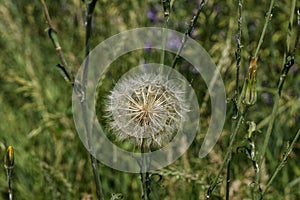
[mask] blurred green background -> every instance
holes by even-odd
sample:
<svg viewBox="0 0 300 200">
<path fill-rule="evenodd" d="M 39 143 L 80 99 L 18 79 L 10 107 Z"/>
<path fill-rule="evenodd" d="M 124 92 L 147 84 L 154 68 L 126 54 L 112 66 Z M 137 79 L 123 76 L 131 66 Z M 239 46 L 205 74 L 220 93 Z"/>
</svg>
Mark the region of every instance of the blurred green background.
<svg viewBox="0 0 300 200">
<path fill-rule="evenodd" d="M 95 188 L 88 153 L 78 137 L 73 123 L 71 99 L 72 87 L 64 81 L 56 65 L 60 62 L 46 30 L 47 26 L 42 7 L 41 2 L 25 0 L 21 1 L 10 1 L 2 0 L 0 4 L 0 142 L 0 157 L 4 157 L 7 146 L 12 145 L 15 150 L 15 165 L 13 173 L 13 191 L 15 199 L 96 199 Z M 155 172 L 163 176 L 161 181 L 151 181 L 152 199 L 202 199 L 221 162 L 227 147 L 232 122 L 231 117 L 232 104 L 230 100 L 234 96 L 235 74 L 235 60 L 238 1 L 223 1 L 209 0 L 203 10 L 192 34 L 193 38 L 207 50 L 220 70 L 226 89 L 228 101 L 228 116 L 222 134 L 212 152 L 202 160 L 197 157 L 199 149 L 210 119 L 209 102 L 201 117 L 201 131 L 187 152 L 173 164 L 159 171 Z M 258 100 L 248 113 L 246 121 L 255 121 L 260 131 L 256 137 L 257 147 L 261 146 L 270 118 L 274 96 L 282 67 L 286 44 L 286 40 L 291 1 L 285 0 L 276 2 L 271 21 L 261 50 L 259 54 L 257 78 L 258 84 Z M 159 0 L 126 0 L 120 1 L 98 0 L 92 24 L 91 49 L 107 38 L 120 32 L 134 28 L 152 26 L 163 27 L 163 10 Z M 262 182 L 266 182 L 274 170 L 286 147 L 287 141 L 291 140 L 300 126 L 300 81 L 299 68 L 300 58 L 298 49 L 296 53 L 295 63 L 288 74 L 280 103 L 279 111 L 267 153 L 267 159 L 263 165 Z M 68 63 L 76 73 L 84 59 L 85 17 L 86 4 L 79 0 L 46 1 L 54 25 L 59 35 L 62 48 Z M 247 71 L 250 57 L 254 54 L 264 23 L 269 1 L 244 1 L 243 7 L 242 42 L 242 61 L 240 71 L 240 88 Z M 300 199 L 300 157 L 300 145 L 298 141 L 286 164 L 272 185 L 265 199 Z M 235 148 L 244 143 L 247 127 L 245 122 L 240 130 L 234 150 L 232 168 L 232 183 L 230 193 L 232 199 L 251 199 L 251 184 L 254 179 L 254 170 L 251 162 L 245 154 L 236 152 Z M 99 167 L 105 199 L 109 199 L 113 193 L 121 193 L 125 199 L 140 199 L 141 195 L 140 175 L 115 171 L 99 163 Z M 199 4 L 199 0 L 175 0 L 173 6 L 168 27 L 181 32 L 185 31 Z M 141 55 L 147 58 L 148 52 L 137 52 L 133 55 L 127 55 L 116 61 L 114 65 L 125 65 L 121 69 L 138 64 L 141 60 Z M 0 199 L 7 199 L 7 181 L 4 166 L 0 174 Z M 203 101 L 207 86 L 200 82 L 196 90 L 200 106 Z M 215 191 L 216 197 L 224 198 L 225 185 L 223 181 Z M 150 60 L 159 62 L 159 52 L 153 52 Z M 170 65 L 172 54 L 167 54 L 166 64 Z M 116 68 L 112 69 L 112 77 L 120 75 Z M 176 66 L 179 71 L 184 65 L 183 60 Z M 294 45 L 295 28 L 291 40 Z M 104 102 L 98 102 L 101 108 Z M 4 160 L 0 159 L 0 168 Z M 111 85 L 107 85 L 108 92 Z"/>
</svg>

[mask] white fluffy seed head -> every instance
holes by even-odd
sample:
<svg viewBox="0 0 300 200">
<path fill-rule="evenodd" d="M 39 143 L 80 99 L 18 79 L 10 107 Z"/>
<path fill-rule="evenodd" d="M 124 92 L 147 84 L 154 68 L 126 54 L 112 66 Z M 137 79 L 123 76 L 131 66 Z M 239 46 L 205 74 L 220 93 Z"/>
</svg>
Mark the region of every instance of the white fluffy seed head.
<svg viewBox="0 0 300 200">
<path fill-rule="evenodd" d="M 152 73 L 145 73 L 120 80 L 113 89 L 108 97 L 109 101 L 106 107 L 111 119 L 110 124 L 110 128 L 116 135 L 119 140 L 126 140 L 128 139 L 134 141 L 136 145 L 141 146 L 143 139 L 145 145 L 148 147 L 156 146 L 161 147 L 169 142 L 179 129 L 184 117 L 189 109 L 186 105 L 188 105 L 185 99 L 185 95 L 184 88 L 178 84 L 184 80 L 174 79 L 169 79 L 160 75 Z"/>
</svg>

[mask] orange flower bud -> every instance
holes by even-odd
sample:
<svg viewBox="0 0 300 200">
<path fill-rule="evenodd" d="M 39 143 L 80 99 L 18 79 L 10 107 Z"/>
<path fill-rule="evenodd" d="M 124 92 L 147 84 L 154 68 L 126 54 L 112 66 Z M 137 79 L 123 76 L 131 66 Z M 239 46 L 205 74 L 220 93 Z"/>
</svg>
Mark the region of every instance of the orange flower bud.
<svg viewBox="0 0 300 200">
<path fill-rule="evenodd" d="M 4 160 L 4 164 L 5 168 L 10 169 L 14 167 L 14 151 L 12 146 L 8 146 Z"/>
</svg>

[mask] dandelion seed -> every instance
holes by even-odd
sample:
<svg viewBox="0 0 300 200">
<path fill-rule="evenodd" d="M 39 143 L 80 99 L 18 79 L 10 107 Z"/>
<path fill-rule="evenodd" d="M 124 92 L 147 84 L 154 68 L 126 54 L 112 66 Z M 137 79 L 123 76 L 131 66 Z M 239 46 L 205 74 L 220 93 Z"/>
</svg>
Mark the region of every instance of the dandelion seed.
<svg viewBox="0 0 300 200">
<path fill-rule="evenodd" d="M 116 135 L 119 140 L 133 140 L 140 147 L 143 139 L 145 144 L 147 147 L 154 146 L 158 146 L 160 147 L 168 143 L 179 129 L 181 124 L 189 110 L 187 101 L 185 97 L 185 90 L 183 86 L 184 80 L 167 77 L 156 73 L 143 73 L 121 79 L 112 90 L 108 98 L 107 110 L 111 119 L 110 126 L 111 129 Z"/>
</svg>

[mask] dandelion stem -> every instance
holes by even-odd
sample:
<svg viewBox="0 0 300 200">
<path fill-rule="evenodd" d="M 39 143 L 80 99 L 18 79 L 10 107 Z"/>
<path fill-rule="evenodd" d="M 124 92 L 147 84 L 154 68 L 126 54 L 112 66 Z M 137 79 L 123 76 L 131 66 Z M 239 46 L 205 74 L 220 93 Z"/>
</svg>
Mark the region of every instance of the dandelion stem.
<svg viewBox="0 0 300 200">
<path fill-rule="evenodd" d="M 263 42 L 267 27 L 271 19 L 272 15 L 272 11 L 274 7 L 275 0 L 271 0 L 268 12 L 267 12 L 264 26 L 260 37 L 259 42 L 256 49 L 254 56 L 256 58 Z"/>
<path fill-rule="evenodd" d="M 150 192 L 149 185 L 149 173 L 147 171 L 148 165 L 147 158 L 145 156 L 145 141 L 146 140 L 142 139 L 141 151 L 141 155 L 140 172 L 141 178 L 143 191 L 142 198 L 142 200 L 147 200 L 151 199 L 149 197 Z"/>
</svg>

